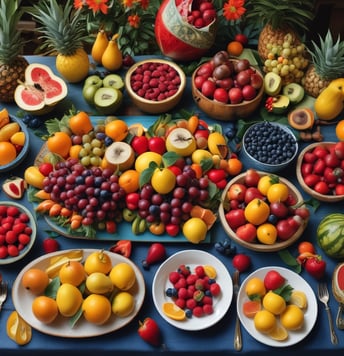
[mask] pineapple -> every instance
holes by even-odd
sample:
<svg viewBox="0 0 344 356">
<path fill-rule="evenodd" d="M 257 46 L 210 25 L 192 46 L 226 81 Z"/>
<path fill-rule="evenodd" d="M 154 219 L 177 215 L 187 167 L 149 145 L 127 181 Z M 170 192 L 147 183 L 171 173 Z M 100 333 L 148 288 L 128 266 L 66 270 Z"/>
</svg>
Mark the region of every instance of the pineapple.
<svg viewBox="0 0 344 356">
<path fill-rule="evenodd" d="M 63 78 L 72 83 L 77 83 L 84 79 L 88 74 L 90 65 L 88 56 L 83 47 L 83 42 L 86 37 L 86 24 L 84 19 L 81 14 L 80 10 L 74 10 L 72 0 L 67 0 L 65 5 L 58 4 L 56 0 L 42 0 L 26 10 L 42 25 L 37 29 L 42 35 L 43 44 L 40 48 L 47 48 L 49 52 L 57 54 L 56 59 L 56 68 Z"/>
<path fill-rule="evenodd" d="M 302 42 L 302 33 L 307 31 L 308 22 L 312 20 L 314 16 L 313 10 L 314 0 L 255 0 L 251 3 L 252 8 L 248 10 L 247 19 L 252 21 L 256 21 L 258 25 L 262 26 L 262 30 L 259 36 L 258 43 L 258 53 L 263 61 L 265 72 L 273 71 L 281 76 L 285 84 L 289 82 L 301 82 L 305 69 L 308 65 L 308 61 L 304 44 Z M 284 66 L 283 70 L 280 69 Z"/>
<path fill-rule="evenodd" d="M 18 81 L 25 81 L 25 70 L 29 63 L 21 55 L 24 43 L 20 31 L 17 30 L 17 26 L 22 13 L 22 12 L 19 8 L 20 1 L 8 0 L 1 0 L 0 3 L 0 102 L 14 102 L 14 92 L 18 84 Z"/>
<path fill-rule="evenodd" d="M 330 29 L 323 40 L 319 35 L 320 42 L 319 46 L 312 40 L 313 50 L 307 48 L 312 60 L 312 62 L 305 74 L 303 80 L 303 84 L 305 91 L 307 94 L 316 98 L 322 90 L 326 88 L 331 81 L 344 76 L 344 41 L 341 41 L 339 35 L 335 44 Z"/>
</svg>

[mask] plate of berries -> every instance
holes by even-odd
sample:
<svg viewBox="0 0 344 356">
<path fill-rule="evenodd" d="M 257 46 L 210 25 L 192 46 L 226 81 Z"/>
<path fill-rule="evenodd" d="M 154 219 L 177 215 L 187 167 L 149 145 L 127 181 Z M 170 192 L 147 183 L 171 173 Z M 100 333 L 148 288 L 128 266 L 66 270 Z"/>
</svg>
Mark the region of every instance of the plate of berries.
<svg viewBox="0 0 344 356">
<path fill-rule="evenodd" d="M 162 317 L 169 323 L 177 328 L 189 331 L 203 330 L 212 326 L 221 320 L 228 310 L 232 301 L 233 293 L 233 285 L 231 277 L 227 269 L 222 262 L 212 255 L 204 251 L 196 250 L 185 250 L 174 254 L 170 257 L 160 266 L 155 275 L 153 280 L 152 289 L 153 300 L 156 308 Z"/>
</svg>

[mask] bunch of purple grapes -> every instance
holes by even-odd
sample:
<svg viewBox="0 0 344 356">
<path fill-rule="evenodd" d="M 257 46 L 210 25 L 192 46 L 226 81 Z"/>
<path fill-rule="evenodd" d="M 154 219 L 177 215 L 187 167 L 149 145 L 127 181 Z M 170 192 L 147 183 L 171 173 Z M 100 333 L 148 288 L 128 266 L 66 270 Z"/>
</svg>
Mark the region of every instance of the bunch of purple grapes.
<svg viewBox="0 0 344 356">
<path fill-rule="evenodd" d="M 126 192 L 118 183 L 118 176 L 113 174 L 110 169 L 102 169 L 98 167 L 86 168 L 76 159 L 70 159 L 66 161 L 57 163 L 54 170 L 44 179 L 43 188 L 45 192 L 50 193 L 51 199 L 65 207 L 83 216 L 82 225 L 100 224 L 108 220 L 121 221 L 123 208 L 125 207 L 125 200 Z"/>
<path fill-rule="evenodd" d="M 165 224 L 179 225 L 190 218 L 190 213 L 194 205 L 201 205 L 206 203 L 209 198 L 209 193 L 208 189 L 209 183 L 209 179 L 205 176 L 198 179 L 194 170 L 187 164 L 183 169 L 182 173 L 176 176 L 176 185 L 172 192 L 167 195 L 163 195 L 156 192 L 155 191 L 150 184 L 145 184 L 139 192 L 140 196 L 138 203 L 138 213 L 140 217 L 146 219 L 147 223 L 162 222 Z"/>
</svg>

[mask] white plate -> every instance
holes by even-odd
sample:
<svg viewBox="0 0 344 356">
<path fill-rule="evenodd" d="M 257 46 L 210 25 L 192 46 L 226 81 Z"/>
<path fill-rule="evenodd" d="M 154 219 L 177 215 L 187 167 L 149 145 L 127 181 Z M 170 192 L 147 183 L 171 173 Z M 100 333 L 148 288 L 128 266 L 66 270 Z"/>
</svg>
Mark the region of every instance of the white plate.
<svg viewBox="0 0 344 356">
<path fill-rule="evenodd" d="M 141 272 L 135 264 L 129 259 L 118 254 L 107 251 L 106 252 L 110 257 L 113 265 L 123 262 L 130 264 L 134 269 L 136 276 L 136 282 L 130 291 L 135 296 L 135 307 L 133 312 L 128 316 L 123 318 L 117 317 L 113 314 L 110 318 L 108 322 L 100 326 L 95 325 L 88 322 L 82 317 L 77 321 L 76 325 L 72 328 L 70 324 L 70 319 L 60 316 L 51 324 L 44 324 L 37 320 L 33 314 L 31 309 L 32 301 L 36 297 L 21 285 L 22 276 L 29 268 L 36 268 L 45 269 L 49 264 L 50 257 L 61 255 L 69 250 L 65 250 L 48 254 L 40 257 L 28 264 L 18 275 L 13 285 L 12 292 L 12 297 L 15 308 L 25 321 L 33 327 L 43 333 L 60 337 L 73 338 L 80 338 L 97 336 L 112 332 L 121 328 L 128 324 L 138 313 L 143 303 L 145 294 L 145 284 L 143 276 Z M 99 250 L 93 249 L 84 249 L 84 259 L 93 252 Z"/>
<path fill-rule="evenodd" d="M 250 335 L 258 341 L 269 346 L 280 347 L 285 347 L 293 345 L 304 339 L 310 332 L 314 326 L 317 318 L 318 306 L 315 295 L 312 289 L 304 279 L 294 272 L 285 268 L 272 266 L 270 267 L 265 267 L 257 270 L 247 277 L 243 282 L 238 293 L 237 304 L 238 315 L 243 326 Z M 302 329 L 295 331 L 288 331 L 289 335 L 288 339 L 284 341 L 277 341 L 257 331 L 254 326 L 253 320 L 245 316 L 242 311 L 243 303 L 249 299 L 244 290 L 249 279 L 256 277 L 263 279 L 266 274 L 270 270 L 276 270 L 285 278 L 287 283 L 295 290 L 301 290 L 307 295 L 308 305 L 304 315 L 304 325 Z"/>
<path fill-rule="evenodd" d="M 0 260 L 0 265 L 4 265 L 9 264 L 16 262 L 26 256 L 31 249 L 35 241 L 37 233 L 37 226 L 36 221 L 33 215 L 32 214 L 24 205 L 20 204 L 10 201 L 2 201 L 1 200 L 0 205 L 12 206 L 16 207 L 22 212 L 23 212 L 28 215 L 29 219 L 30 219 L 28 223 L 26 224 L 31 227 L 32 231 L 30 239 L 30 242 L 25 246 L 23 250 L 20 251 L 18 256 L 13 257 L 9 256 Z"/>
<path fill-rule="evenodd" d="M 218 322 L 226 313 L 231 303 L 233 295 L 233 286 L 231 277 L 227 269 L 222 262 L 212 255 L 206 252 L 199 250 L 186 250 L 174 254 L 165 261 L 158 269 L 154 277 L 152 287 L 153 300 L 156 308 L 162 317 L 169 323 L 177 328 L 190 331 L 200 330 L 208 328 Z M 184 264 L 192 270 L 199 265 L 211 265 L 216 269 L 217 273 L 216 281 L 220 286 L 222 291 L 220 295 L 214 298 L 214 313 L 206 316 L 187 318 L 183 321 L 176 321 L 166 316 L 162 310 L 163 303 L 172 301 L 172 299 L 166 295 L 165 291 L 173 285 L 169 280 L 169 273 L 177 270 L 181 264 Z"/>
</svg>

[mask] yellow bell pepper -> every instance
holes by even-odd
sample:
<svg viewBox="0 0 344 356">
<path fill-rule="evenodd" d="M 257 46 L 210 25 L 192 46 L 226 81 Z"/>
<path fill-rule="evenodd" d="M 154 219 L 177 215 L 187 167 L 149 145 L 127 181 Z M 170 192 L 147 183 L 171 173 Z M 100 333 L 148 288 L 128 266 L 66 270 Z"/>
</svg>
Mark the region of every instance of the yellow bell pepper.
<svg viewBox="0 0 344 356">
<path fill-rule="evenodd" d="M 16 311 L 13 311 L 8 318 L 6 328 L 8 337 L 18 344 L 19 345 L 24 345 L 30 342 L 32 337 L 32 331 L 31 326 L 24 321 L 19 315 Z"/>
</svg>

